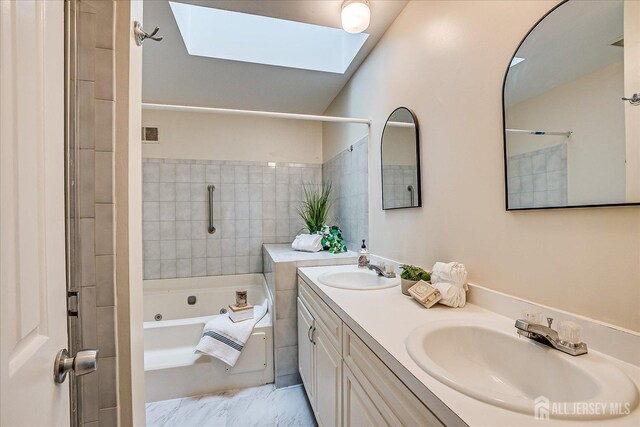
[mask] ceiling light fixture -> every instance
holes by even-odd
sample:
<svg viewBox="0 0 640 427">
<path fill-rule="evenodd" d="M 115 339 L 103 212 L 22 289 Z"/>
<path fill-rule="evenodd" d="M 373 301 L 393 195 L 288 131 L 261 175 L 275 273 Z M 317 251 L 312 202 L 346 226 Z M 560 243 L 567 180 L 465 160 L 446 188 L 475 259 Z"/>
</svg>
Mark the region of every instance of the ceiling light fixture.
<svg viewBox="0 0 640 427">
<path fill-rule="evenodd" d="M 370 23 L 370 5 L 369 0 L 346 0 L 342 6 L 341 18 L 343 29 L 350 33 L 360 33 L 367 29 Z"/>
</svg>

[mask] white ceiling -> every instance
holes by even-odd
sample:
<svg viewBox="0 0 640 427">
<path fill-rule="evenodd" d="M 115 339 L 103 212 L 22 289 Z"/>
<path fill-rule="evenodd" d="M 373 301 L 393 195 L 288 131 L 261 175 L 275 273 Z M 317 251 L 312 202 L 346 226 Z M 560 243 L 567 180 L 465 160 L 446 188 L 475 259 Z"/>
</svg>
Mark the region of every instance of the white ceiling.
<svg viewBox="0 0 640 427">
<path fill-rule="evenodd" d="M 272 111 L 322 114 L 405 6 L 407 0 L 371 0 L 371 24 L 367 31 L 370 36 L 344 75 L 193 56 L 188 55 L 178 28 L 167 0 L 144 0 L 144 29 L 150 31 L 156 26 L 160 27 L 159 35 L 165 36 L 162 42 L 145 41 L 143 53 L 143 101 L 149 102 Z M 341 28 L 340 15 L 342 0 L 211 0 L 207 1 L 181 1 L 187 3 L 320 25 Z"/>
<path fill-rule="evenodd" d="M 623 49 L 610 44 L 623 35 L 623 2 L 619 0 L 608 0 L 604 1 L 582 1 L 568 2 L 562 5 L 548 16 L 531 32 L 515 55 L 526 60 L 510 68 L 505 86 L 506 106 L 513 105 L 609 65 L 623 60 Z"/>
</svg>

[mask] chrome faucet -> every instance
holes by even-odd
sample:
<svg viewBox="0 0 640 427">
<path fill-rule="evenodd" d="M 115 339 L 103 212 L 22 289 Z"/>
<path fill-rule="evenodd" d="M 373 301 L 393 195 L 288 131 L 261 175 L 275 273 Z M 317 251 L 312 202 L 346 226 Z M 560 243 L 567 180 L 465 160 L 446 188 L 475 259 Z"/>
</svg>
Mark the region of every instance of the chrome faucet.
<svg viewBox="0 0 640 427">
<path fill-rule="evenodd" d="M 582 355 L 587 353 L 587 346 L 584 342 L 572 343 L 561 339 L 557 331 L 551 328 L 553 318 L 548 317 L 547 320 L 548 326 L 541 325 L 536 323 L 532 323 L 526 320 L 520 319 L 516 320 L 515 325 L 518 334 L 551 347 L 568 354 L 574 356 Z"/>
<path fill-rule="evenodd" d="M 383 265 L 382 267 L 369 263 L 368 265 L 368 269 L 374 271 L 380 276 L 387 278 L 395 278 L 396 276 L 395 272 L 394 271 L 388 272 L 387 273 Z"/>
</svg>

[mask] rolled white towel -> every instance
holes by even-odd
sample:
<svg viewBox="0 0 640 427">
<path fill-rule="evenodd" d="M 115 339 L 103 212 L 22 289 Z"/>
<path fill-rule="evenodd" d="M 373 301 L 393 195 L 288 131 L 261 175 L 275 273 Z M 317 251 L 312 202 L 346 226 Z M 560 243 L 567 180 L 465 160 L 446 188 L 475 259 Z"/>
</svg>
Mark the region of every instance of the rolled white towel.
<svg viewBox="0 0 640 427">
<path fill-rule="evenodd" d="M 436 262 L 432 268 L 431 277 L 432 283 L 445 282 L 461 287 L 467 288 L 466 284 L 467 278 L 467 272 L 464 264 L 456 262 L 445 263 L 441 262 Z"/>
<path fill-rule="evenodd" d="M 441 300 L 437 302 L 445 305 L 456 308 L 457 307 L 463 307 L 466 303 L 466 294 L 465 290 L 449 283 L 442 282 L 433 284 L 433 286 L 439 290 L 442 296 Z"/>
<path fill-rule="evenodd" d="M 297 235 L 292 244 L 292 249 L 299 251 L 312 252 L 317 252 L 323 250 L 322 243 L 322 236 L 318 234 L 300 234 L 302 235 Z"/>
<path fill-rule="evenodd" d="M 463 307 L 466 303 L 466 291 L 469 289 L 466 283 L 467 277 L 467 272 L 464 265 L 460 263 L 454 262 L 447 263 L 437 262 L 433 267 L 431 275 L 431 283 L 442 293 L 442 299 L 438 302 L 453 307 Z"/>
</svg>

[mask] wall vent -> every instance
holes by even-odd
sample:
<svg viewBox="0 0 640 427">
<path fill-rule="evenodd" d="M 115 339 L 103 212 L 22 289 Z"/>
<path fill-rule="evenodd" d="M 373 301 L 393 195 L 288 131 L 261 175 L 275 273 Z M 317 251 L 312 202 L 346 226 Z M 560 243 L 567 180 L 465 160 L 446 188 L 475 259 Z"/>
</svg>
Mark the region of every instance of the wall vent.
<svg viewBox="0 0 640 427">
<path fill-rule="evenodd" d="M 146 143 L 157 144 L 159 143 L 159 132 L 158 127 L 142 127 L 142 143 Z"/>
</svg>

